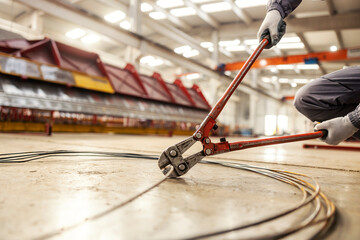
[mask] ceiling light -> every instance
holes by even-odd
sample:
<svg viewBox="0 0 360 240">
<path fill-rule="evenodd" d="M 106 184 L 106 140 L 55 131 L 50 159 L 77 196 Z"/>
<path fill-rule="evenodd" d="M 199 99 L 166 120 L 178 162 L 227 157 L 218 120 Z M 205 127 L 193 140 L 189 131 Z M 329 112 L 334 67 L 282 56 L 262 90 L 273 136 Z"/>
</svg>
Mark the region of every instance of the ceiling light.
<svg viewBox="0 0 360 240">
<path fill-rule="evenodd" d="M 219 45 L 223 47 L 229 46 L 233 46 L 238 45 L 240 44 L 240 40 L 238 39 L 234 39 L 236 40 L 221 41 L 219 41 Z"/>
<path fill-rule="evenodd" d="M 213 52 L 214 51 L 214 47 L 210 47 L 209 46 L 208 51 Z"/>
<path fill-rule="evenodd" d="M 278 79 L 279 83 L 289 83 L 289 79 L 287 78 L 280 78 Z"/>
<path fill-rule="evenodd" d="M 120 24 L 120 27 L 124 29 L 129 30 L 131 27 L 131 23 L 129 21 L 125 20 L 126 21 L 122 21 Z"/>
<path fill-rule="evenodd" d="M 294 79 L 294 82 L 298 84 L 305 84 L 310 80 L 306 79 Z"/>
<path fill-rule="evenodd" d="M 184 4 L 183 0 L 160 0 L 156 1 L 156 4 L 161 7 L 164 8 L 172 8 L 177 7 L 185 5 Z"/>
<path fill-rule="evenodd" d="M 238 46 L 228 46 L 225 48 L 226 50 L 231 52 L 236 51 L 245 51 L 245 46 L 241 45 L 236 45 Z"/>
<path fill-rule="evenodd" d="M 178 47 L 174 49 L 174 52 L 178 54 L 183 54 L 185 52 L 191 51 L 191 47 L 189 45 L 185 45 L 185 46 Z"/>
<path fill-rule="evenodd" d="M 317 70 L 319 69 L 319 65 L 317 64 L 300 64 L 296 65 L 297 69 L 302 70 Z"/>
<path fill-rule="evenodd" d="M 259 63 L 260 63 L 261 66 L 266 66 L 267 65 L 267 61 L 265 59 L 261 59 Z"/>
<path fill-rule="evenodd" d="M 196 13 L 195 9 L 194 9 L 190 7 L 185 7 L 183 8 L 178 8 L 170 10 L 170 13 L 175 16 L 178 17 L 188 16 L 192 15 L 196 15 Z"/>
<path fill-rule="evenodd" d="M 279 49 L 291 49 L 304 48 L 304 44 L 301 42 L 297 43 L 280 43 L 276 45 Z"/>
<path fill-rule="evenodd" d="M 100 40 L 100 37 L 98 35 L 92 34 L 88 34 L 90 35 L 87 35 L 81 38 L 81 41 L 86 44 L 92 44 Z"/>
<path fill-rule="evenodd" d="M 140 59 L 140 63 L 145 64 L 149 63 L 149 62 L 154 60 L 155 58 L 152 56 L 145 56 Z"/>
<path fill-rule="evenodd" d="M 333 52 L 337 51 L 337 49 L 338 51 L 337 46 L 334 45 L 330 47 L 330 51 Z"/>
<path fill-rule="evenodd" d="M 150 4 L 143 2 L 145 3 L 141 3 L 141 11 L 144 12 L 149 12 L 153 10 L 153 8 Z"/>
<path fill-rule="evenodd" d="M 193 57 L 199 55 L 199 51 L 195 49 L 194 49 L 190 51 L 188 51 L 183 53 L 183 56 L 187 58 Z"/>
<path fill-rule="evenodd" d="M 185 77 L 189 80 L 191 80 L 200 78 L 201 75 L 198 73 L 192 73 L 190 74 L 189 74 Z"/>
<path fill-rule="evenodd" d="M 266 6 L 266 5 L 268 1 L 269 0 L 255 0 L 257 1 L 251 0 L 236 0 L 235 2 L 238 7 L 241 8 L 245 8 L 261 6 Z"/>
<path fill-rule="evenodd" d="M 85 35 L 86 33 L 85 31 L 79 28 L 76 28 L 70 31 L 65 34 L 68 38 L 75 39 L 77 39 Z"/>
<path fill-rule="evenodd" d="M 258 45 L 259 44 L 259 40 L 257 39 L 246 39 L 245 41 L 244 39 L 244 44 L 249 45 Z"/>
<path fill-rule="evenodd" d="M 291 85 L 293 88 L 297 87 L 297 83 L 293 82 L 292 81 Z"/>
<path fill-rule="evenodd" d="M 158 20 L 165 19 L 166 17 L 166 15 L 164 13 L 160 12 L 150 12 L 149 15 L 150 17 L 156 20 Z"/>
<path fill-rule="evenodd" d="M 280 70 L 293 70 L 294 69 L 294 65 L 288 64 L 279 64 L 281 65 L 277 65 L 276 68 Z"/>
<path fill-rule="evenodd" d="M 200 43 L 201 47 L 206 48 L 208 48 L 213 47 L 213 43 L 211 42 L 202 42 Z"/>
<path fill-rule="evenodd" d="M 155 67 L 163 64 L 164 62 L 162 59 L 156 58 L 153 60 L 148 62 L 147 64 L 152 67 Z"/>
<path fill-rule="evenodd" d="M 213 12 L 217 12 L 222 11 L 231 10 L 231 7 L 229 3 L 225 2 L 219 2 L 217 3 L 213 3 L 201 5 L 201 9 L 206 12 L 210 13 Z"/>
<path fill-rule="evenodd" d="M 115 11 L 104 16 L 104 19 L 109 22 L 114 23 L 119 21 L 125 18 L 126 17 L 125 13 L 119 10 L 118 10 L 116 11 Z"/>
</svg>

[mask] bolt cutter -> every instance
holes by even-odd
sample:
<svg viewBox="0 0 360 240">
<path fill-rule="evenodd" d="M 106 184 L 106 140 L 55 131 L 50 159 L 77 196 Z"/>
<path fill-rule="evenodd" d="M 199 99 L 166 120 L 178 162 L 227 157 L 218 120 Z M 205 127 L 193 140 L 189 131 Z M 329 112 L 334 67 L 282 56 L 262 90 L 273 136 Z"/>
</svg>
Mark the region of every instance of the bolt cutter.
<svg viewBox="0 0 360 240">
<path fill-rule="evenodd" d="M 233 80 L 225 92 L 212 109 L 192 136 L 166 149 L 161 155 L 158 161 L 159 168 L 162 169 L 164 174 L 166 174 L 172 169 L 170 165 L 172 165 L 174 169 L 170 177 L 178 177 L 183 175 L 189 171 L 193 166 L 206 156 L 208 156 L 255 147 L 290 142 L 319 138 L 325 138 L 327 134 L 327 130 L 321 130 L 313 133 L 309 133 L 285 136 L 236 142 L 230 143 L 224 138 L 221 138 L 219 143 L 213 143 L 208 135 L 212 129 L 217 130 L 216 119 L 223 109 L 231 96 L 232 95 L 264 48 L 266 47 L 269 42 L 269 38 L 264 38 L 255 50 L 250 56 Z M 198 141 L 202 142 L 203 150 L 192 155 L 184 158 L 183 154 Z"/>
</svg>

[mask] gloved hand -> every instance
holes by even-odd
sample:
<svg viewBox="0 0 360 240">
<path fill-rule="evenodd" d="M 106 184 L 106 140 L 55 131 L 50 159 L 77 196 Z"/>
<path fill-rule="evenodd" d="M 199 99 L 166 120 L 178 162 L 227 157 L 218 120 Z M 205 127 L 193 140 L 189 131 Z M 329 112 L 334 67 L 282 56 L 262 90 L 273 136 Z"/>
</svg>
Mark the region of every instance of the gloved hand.
<svg viewBox="0 0 360 240">
<path fill-rule="evenodd" d="M 340 117 L 329 120 L 316 125 L 314 128 L 316 131 L 324 129 L 328 131 L 328 134 L 326 138 L 322 140 L 328 144 L 332 145 L 336 145 L 350 137 L 359 130 L 359 129 L 354 126 L 351 122 L 348 116 L 344 116 L 346 117 Z"/>
<path fill-rule="evenodd" d="M 257 34 L 257 38 L 259 39 L 259 42 L 268 35 L 270 38 L 270 43 L 264 48 L 268 49 L 275 45 L 279 42 L 286 31 L 286 24 L 283 20 L 278 10 L 272 10 L 268 12 L 267 13 L 263 21 L 262 25 L 261 25 Z"/>
</svg>

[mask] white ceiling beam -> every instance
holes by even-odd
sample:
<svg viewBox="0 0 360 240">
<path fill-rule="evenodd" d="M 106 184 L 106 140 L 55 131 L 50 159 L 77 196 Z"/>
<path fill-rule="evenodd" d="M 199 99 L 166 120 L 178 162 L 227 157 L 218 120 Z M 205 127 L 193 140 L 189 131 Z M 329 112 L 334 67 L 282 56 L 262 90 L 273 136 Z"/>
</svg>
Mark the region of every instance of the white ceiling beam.
<svg viewBox="0 0 360 240">
<path fill-rule="evenodd" d="M 156 11 L 161 12 L 166 16 L 168 20 L 172 22 L 172 23 L 185 30 L 190 30 L 192 27 L 184 21 L 173 15 L 163 8 L 162 8 L 155 3 L 151 1 L 147 0 L 145 0 L 141 1 L 147 3 L 153 7 Z"/>
<path fill-rule="evenodd" d="M 235 0 L 225 0 L 223 1 L 228 2 L 231 7 L 233 12 L 243 21 L 248 25 L 251 24 L 252 20 L 250 16 L 244 11 L 240 8 L 238 7 L 234 1 Z"/>
<path fill-rule="evenodd" d="M 192 8 L 195 9 L 196 12 L 198 16 L 211 26 L 216 29 L 218 29 L 220 26 L 220 24 L 213 18 L 208 14 L 202 10 L 194 3 L 190 0 L 184 0 L 184 1 L 187 6 Z"/>
<path fill-rule="evenodd" d="M 346 29 L 360 29 L 360 21 L 354 21 L 354 19 L 360 19 L 360 11 L 352 11 L 354 12 L 343 13 L 332 16 L 323 16 L 304 18 L 290 18 L 286 20 L 287 24 L 287 32 L 292 33 L 316 31 L 336 30 L 340 31 Z M 222 24 L 219 30 L 220 38 L 237 38 L 241 37 L 254 38 L 257 34 L 257 32 L 263 20 L 253 21 L 249 26 L 243 23 L 236 23 Z M 198 28 L 193 28 L 189 34 L 194 36 L 207 37 L 211 35 L 212 29 L 209 27 L 196 27 Z M 234 31 L 234 29 L 241 29 L 241 31 Z"/>
</svg>

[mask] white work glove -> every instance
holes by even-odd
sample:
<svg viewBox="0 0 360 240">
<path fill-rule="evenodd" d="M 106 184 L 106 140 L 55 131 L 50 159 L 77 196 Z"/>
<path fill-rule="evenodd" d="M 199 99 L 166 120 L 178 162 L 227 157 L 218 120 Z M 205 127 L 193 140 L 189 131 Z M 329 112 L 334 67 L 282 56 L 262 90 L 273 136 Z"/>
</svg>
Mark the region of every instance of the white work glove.
<svg viewBox="0 0 360 240">
<path fill-rule="evenodd" d="M 348 116 L 344 116 L 346 117 L 339 117 L 317 124 L 314 128 L 314 130 L 318 131 L 319 130 L 327 130 L 328 134 L 325 139 L 321 139 L 326 143 L 332 145 L 336 145 L 350 137 L 359 130 L 359 129 L 354 126 L 351 122 Z"/>
<path fill-rule="evenodd" d="M 259 39 L 259 42 L 263 40 L 263 38 L 268 37 L 269 41 L 270 41 L 266 47 L 264 47 L 268 49 L 277 44 L 285 33 L 286 29 L 286 23 L 283 21 L 281 16 L 278 10 L 272 10 L 268 12 L 267 13 L 263 21 L 262 25 L 261 25 L 257 34 L 257 38 Z"/>
</svg>

